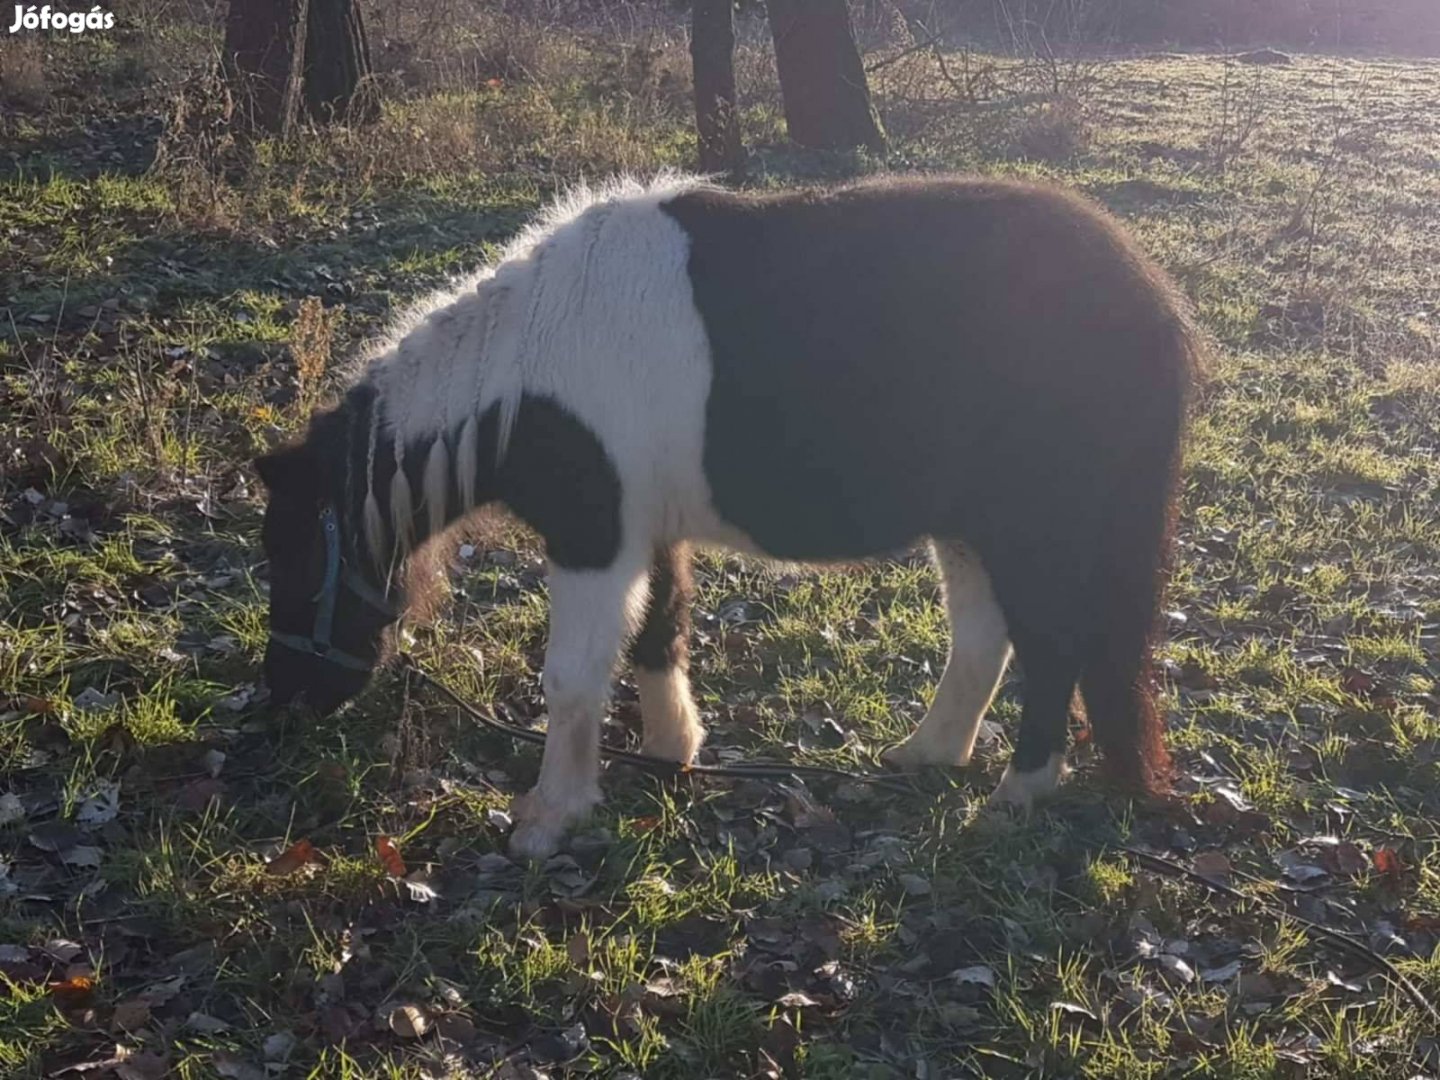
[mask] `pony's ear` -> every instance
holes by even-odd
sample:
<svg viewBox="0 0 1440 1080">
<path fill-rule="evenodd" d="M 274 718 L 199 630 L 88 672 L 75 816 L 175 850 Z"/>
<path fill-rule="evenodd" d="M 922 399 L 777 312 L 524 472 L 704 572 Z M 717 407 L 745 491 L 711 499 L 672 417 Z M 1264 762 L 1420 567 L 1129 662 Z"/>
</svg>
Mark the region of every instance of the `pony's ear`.
<svg viewBox="0 0 1440 1080">
<path fill-rule="evenodd" d="M 315 479 L 312 456 L 304 443 L 278 449 L 256 458 L 254 466 L 263 483 L 272 493 L 281 490 L 301 493 L 314 487 Z"/>
</svg>

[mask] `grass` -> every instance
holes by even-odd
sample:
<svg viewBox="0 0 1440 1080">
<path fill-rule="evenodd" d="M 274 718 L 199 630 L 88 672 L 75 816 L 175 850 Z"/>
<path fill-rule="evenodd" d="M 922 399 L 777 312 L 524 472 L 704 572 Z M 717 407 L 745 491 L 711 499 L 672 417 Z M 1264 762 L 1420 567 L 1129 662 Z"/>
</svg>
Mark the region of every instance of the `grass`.
<svg viewBox="0 0 1440 1080">
<path fill-rule="evenodd" d="M 252 150 L 197 180 L 193 141 L 151 170 L 145 148 L 93 146 L 84 125 L 156 134 L 159 91 L 138 74 L 99 109 L 28 105 L 4 119 L 18 151 L 0 185 L 0 295 L 9 312 L 0 335 L 0 798 L 0 1013 L 0 1064 L 18 1078 L 130 1053 L 132 1073 L 325 1076 L 794 1076 L 1369 1077 L 1434 1072 L 1434 1026 L 1376 972 L 1257 907 L 1232 905 L 1126 860 L 1117 845 L 1143 845 L 1182 861 L 1221 853 L 1239 886 L 1290 912 L 1355 934 L 1440 997 L 1440 727 L 1435 718 L 1440 527 L 1435 266 L 1440 265 L 1439 70 L 1433 64 L 1315 57 L 1243 78 L 1213 56 L 1099 62 L 1064 108 L 1004 93 L 1005 61 L 951 57 L 996 66 L 987 100 L 937 107 L 934 57 L 922 50 L 876 75 L 877 99 L 896 143 L 889 163 L 808 158 L 774 144 L 776 107 L 761 87 L 744 107 L 758 185 L 879 167 L 949 167 L 1054 178 L 1110 204 L 1179 279 L 1219 347 L 1192 437 L 1164 660 L 1180 796 L 1171 807 L 1129 806 L 1092 779 L 1086 748 L 1060 801 L 1028 821 L 981 811 L 1009 751 L 1020 677 L 1011 676 L 991 717 L 1000 727 L 971 769 L 884 794 L 854 785 L 677 784 L 612 771 L 606 806 L 565 856 L 531 869 L 503 858 L 508 797 L 532 781 L 538 761 L 388 678 L 343 716 L 322 720 L 271 712 L 255 699 L 266 595 L 256 572 L 259 493 L 248 458 L 298 426 L 319 381 L 399 306 L 499 245 L 559 180 L 602 167 L 682 163 L 691 151 L 684 91 L 652 67 L 557 65 L 544 80 L 414 92 L 390 104 L 380 134 L 341 131 Z M 701 558 L 694 673 L 715 751 L 858 766 L 919 720 L 943 666 L 945 635 L 933 572 L 917 557 L 849 572 L 802 573 L 712 553 Z M 525 539 L 501 528 L 459 553 L 451 609 L 414 633 L 417 658 L 471 696 L 538 719 L 546 600 L 537 556 Z M 108 78 L 125 58 L 79 41 L 50 80 Z M 608 739 L 634 740 L 639 722 L 633 689 L 619 685 Z M 285 875 L 265 864 L 303 840 L 317 855 Z M 380 836 L 396 843 L 409 877 L 390 876 L 376 851 Z"/>
</svg>

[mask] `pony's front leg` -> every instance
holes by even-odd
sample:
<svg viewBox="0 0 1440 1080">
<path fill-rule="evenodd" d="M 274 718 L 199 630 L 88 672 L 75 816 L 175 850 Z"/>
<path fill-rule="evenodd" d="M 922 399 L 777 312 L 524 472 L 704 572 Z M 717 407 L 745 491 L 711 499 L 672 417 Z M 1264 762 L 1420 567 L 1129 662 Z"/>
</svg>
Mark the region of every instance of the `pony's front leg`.
<svg viewBox="0 0 1440 1080">
<path fill-rule="evenodd" d="M 645 559 L 620 559 L 604 570 L 567 570 L 552 565 L 549 573 L 550 629 L 542 681 L 549 719 L 539 778 L 533 790 L 516 798 L 513 808 L 517 822 L 510 849 L 518 856 L 539 860 L 555 853 L 568 828 L 585 818 L 599 802 L 599 737 L 618 654 L 644 601 Z"/>
</svg>

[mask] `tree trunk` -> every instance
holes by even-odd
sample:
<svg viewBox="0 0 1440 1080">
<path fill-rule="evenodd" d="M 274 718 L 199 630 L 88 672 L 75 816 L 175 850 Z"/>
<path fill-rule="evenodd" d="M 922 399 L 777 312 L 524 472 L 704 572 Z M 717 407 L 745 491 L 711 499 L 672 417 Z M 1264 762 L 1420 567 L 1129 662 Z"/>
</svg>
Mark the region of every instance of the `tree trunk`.
<svg viewBox="0 0 1440 1080">
<path fill-rule="evenodd" d="M 302 107 L 317 121 L 373 119 L 379 107 L 372 95 L 356 94 L 371 71 L 368 45 L 358 0 L 231 0 L 227 13 L 224 52 L 225 75 L 239 91 L 238 95 L 254 128 L 289 135 Z"/>
<path fill-rule="evenodd" d="M 252 125 L 260 129 L 288 134 L 295 122 L 302 78 L 302 64 L 305 48 L 308 0 L 231 0 L 226 17 L 223 63 L 226 76 L 236 91 L 235 97 Z"/>
<path fill-rule="evenodd" d="M 707 173 L 725 172 L 735 176 L 743 170 L 743 155 L 736 109 L 736 91 L 733 61 L 734 40 L 733 23 L 733 0 L 694 0 L 692 13 L 691 48 L 700 170 Z"/>
<path fill-rule="evenodd" d="M 836 150 L 863 147 L 878 151 L 884 148 L 885 140 L 872 107 L 864 70 L 852 31 L 846 0 L 768 0 L 769 17 L 790 140 L 805 147 Z"/>
<path fill-rule="evenodd" d="M 375 118 L 379 105 L 372 94 L 364 93 L 357 97 L 357 92 L 371 73 L 369 48 L 358 0 L 309 0 L 309 15 L 305 46 L 304 96 L 308 112 L 316 121 L 349 120 L 364 122 Z"/>
</svg>

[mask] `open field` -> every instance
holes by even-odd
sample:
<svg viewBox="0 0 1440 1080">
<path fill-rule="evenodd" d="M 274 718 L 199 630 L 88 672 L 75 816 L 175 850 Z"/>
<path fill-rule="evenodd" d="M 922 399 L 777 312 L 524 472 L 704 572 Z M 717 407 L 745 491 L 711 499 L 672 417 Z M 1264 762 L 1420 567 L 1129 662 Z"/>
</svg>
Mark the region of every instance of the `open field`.
<svg viewBox="0 0 1440 1080">
<path fill-rule="evenodd" d="M 894 144 L 891 161 L 811 159 L 781 148 L 774 97 L 755 89 L 743 104 L 758 185 L 876 170 L 951 168 L 1054 177 L 1120 213 L 1194 300 L 1217 353 L 1192 436 L 1164 665 L 1181 794 L 1164 808 L 1128 805 L 1081 767 L 1057 803 L 1027 821 L 982 812 L 1018 713 L 1012 672 L 976 765 L 893 794 L 854 785 L 678 784 L 612 769 L 606 807 L 564 855 L 531 869 L 503 857 L 508 797 L 533 779 L 539 755 L 473 729 L 441 703 L 387 678 L 346 714 L 322 721 L 268 711 L 255 688 L 266 629 L 253 455 L 300 425 L 354 346 L 406 301 L 492 252 L 563 178 L 687 163 L 694 147 L 673 51 L 581 64 L 551 82 L 483 71 L 470 90 L 420 88 L 388 104 L 379 128 L 238 149 L 204 111 L 174 115 L 150 74 L 197 44 L 179 30 L 144 41 L 67 41 L 0 126 L 0 578 L 0 1075 L 33 1078 L 88 1061 L 118 1076 L 608 1076 L 1392 1078 L 1440 1074 L 1440 1027 L 1369 961 L 1306 932 L 1296 917 L 1353 935 L 1435 1001 L 1440 987 L 1440 64 L 1312 57 L 1265 69 L 1184 54 L 1073 65 L 1059 97 L 1017 92 L 1005 63 L 918 53 L 875 71 L 873 88 Z M 812 575 L 713 554 L 702 559 L 693 674 L 717 759 L 775 756 L 858 768 L 920 719 L 945 659 L 945 622 L 925 559 Z M 457 551 L 454 603 L 433 625 L 414 627 L 413 655 L 469 694 L 537 722 L 546 600 L 539 558 L 524 537 L 502 526 Z M 638 742 L 636 695 L 622 680 L 606 740 Z M 1230 885 L 1244 900 L 1134 859 L 1120 848 L 1141 848 Z M 398 881 L 376 849 L 391 837 L 409 877 Z M 290 848 L 290 873 L 265 863 Z"/>
</svg>

